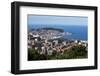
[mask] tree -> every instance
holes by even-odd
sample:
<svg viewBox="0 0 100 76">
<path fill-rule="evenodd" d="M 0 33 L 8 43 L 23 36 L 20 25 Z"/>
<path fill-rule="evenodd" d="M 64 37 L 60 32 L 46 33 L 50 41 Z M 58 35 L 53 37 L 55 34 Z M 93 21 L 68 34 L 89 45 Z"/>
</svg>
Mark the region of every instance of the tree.
<svg viewBox="0 0 100 76">
<path fill-rule="evenodd" d="M 87 56 L 87 51 L 85 46 L 79 45 L 80 46 L 76 46 L 72 47 L 72 48 L 68 53 L 68 57 L 69 59 L 80 58 L 86 58 Z"/>
<path fill-rule="evenodd" d="M 28 59 L 29 61 L 34 60 L 46 60 L 46 55 L 45 55 L 41 54 L 43 55 L 39 54 L 38 50 L 32 49 L 28 49 Z"/>
</svg>

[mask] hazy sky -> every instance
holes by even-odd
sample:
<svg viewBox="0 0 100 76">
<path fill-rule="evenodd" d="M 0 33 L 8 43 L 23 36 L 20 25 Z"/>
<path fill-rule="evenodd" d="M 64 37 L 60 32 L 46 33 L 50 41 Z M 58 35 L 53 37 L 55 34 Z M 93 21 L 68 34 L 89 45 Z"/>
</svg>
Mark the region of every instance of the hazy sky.
<svg viewBox="0 0 100 76">
<path fill-rule="evenodd" d="M 74 25 L 87 26 L 88 22 L 88 17 L 84 17 L 74 16 L 50 16 L 36 15 L 29 15 L 28 18 L 28 24 L 37 24 L 35 25 L 40 24 L 38 25 L 42 24 L 43 26 L 43 24 L 48 25 Z"/>
</svg>

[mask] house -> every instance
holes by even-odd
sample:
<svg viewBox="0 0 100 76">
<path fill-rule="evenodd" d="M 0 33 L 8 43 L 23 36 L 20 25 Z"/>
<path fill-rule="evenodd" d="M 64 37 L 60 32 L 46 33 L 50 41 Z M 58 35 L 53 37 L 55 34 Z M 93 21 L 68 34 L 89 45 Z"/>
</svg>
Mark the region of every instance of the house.
<svg viewBox="0 0 100 76">
<path fill-rule="evenodd" d="M 62 45 L 66 45 L 66 41 L 61 42 L 64 44 Z"/>
<path fill-rule="evenodd" d="M 46 48 L 43 46 L 42 45 L 40 54 L 45 54 L 46 52 Z"/>
<path fill-rule="evenodd" d="M 28 49 L 33 47 L 29 45 L 28 44 Z"/>
<path fill-rule="evenodd" d="M 49 40 L 45 39 L 45 43 L 48 43 L 48 41 Z"/>
<path fill-rule="evenodd" d="M 58 44 L 58 40 L 55 40 L 53 41 L 55 46 L 56 45 Z"/>
<path fill-rule="evenodd" d="M 78 40 L 75 40 L 74 43 L 78 43 Z"/>
<path fill-rule="evenodd" d="M 48 49 L 47 51 L 47 55 L 52 55 L 53 54 L 53 50 L 52 49 Z"/>
</svg>

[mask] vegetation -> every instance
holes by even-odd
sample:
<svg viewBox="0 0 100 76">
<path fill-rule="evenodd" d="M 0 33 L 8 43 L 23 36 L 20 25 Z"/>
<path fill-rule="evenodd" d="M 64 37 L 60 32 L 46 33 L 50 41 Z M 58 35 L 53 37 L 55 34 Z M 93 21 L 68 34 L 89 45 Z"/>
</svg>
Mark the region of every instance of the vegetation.
<svg viewBox="0 0 100 76">
<path fill-rule="evenodd" d="M 28 49 L 28 60 L 46 60 L 46 56 L 44 55 L 40 55 L 38 52 L 38 50 L 32 49 Z"/>
<path fill-rule="evenodd" d="M 80 58 L 87 58 L 87 51 L 85 46 L 74 46 L 74 48 L 73 46 L 71 50 L 67 52 L 65 50 L 66 53 L 64 54 L 67 54 L 67 59 L 71 59 Z"/>
<path fill-rule="evenodd" d="M 43 28 L 41 29 L 48 30 L 55 30 L 60 32 L 64 32 L 64 30 L 59 28 L 51 28 L 47 27 L 49 28 Z"/>
<path fill-rule="evenodd" d="M 29 62 L 31 60 L 48 60 L 61 59 L 76 59 L 83 58 L 87 58 L 87 51 L 85 46 L 81 46 L 79 45 L 80 46 L 75 46 L 73 47 L 69 50 L 65 50 L 65 52 L 63 53 L 58 53 L 55 51 L 54 50 L 53 54 L 49 56 L 50 55 L 43 55 L 39 54 L 39 50 L 32 49 L 28 49 L 28 58 Z"/>
</svg>

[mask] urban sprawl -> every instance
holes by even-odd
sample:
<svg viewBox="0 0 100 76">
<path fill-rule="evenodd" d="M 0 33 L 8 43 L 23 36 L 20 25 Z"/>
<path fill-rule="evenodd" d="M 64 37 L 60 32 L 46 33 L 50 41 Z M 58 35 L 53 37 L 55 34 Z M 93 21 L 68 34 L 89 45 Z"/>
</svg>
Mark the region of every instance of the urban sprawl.
<svg viewBox="0 0 100 76">
<path fill-rule="evenodd" d="M 40 50 L 38 52 L 39 54 L 43 54 L 52 55 L 54 51 L 55 52 L 63 54 L 65 52 L 63 51 L 68 51 L 69 50 L 74 46 L 81 45 L 86 47 L 86 51 L 88 46 L 87 41 L 83 40 L 66 40 L 68 39 L 64 40 L 59 40 L 62 39 L 64 35 L 68 36 L 69 35 L 73 35 L 71 33 L 62 31 L 55 29 L 35 29 L 30 32 L 28 32 L 28 48 L 32 48 L 36 50 Z"/>
</svg>

